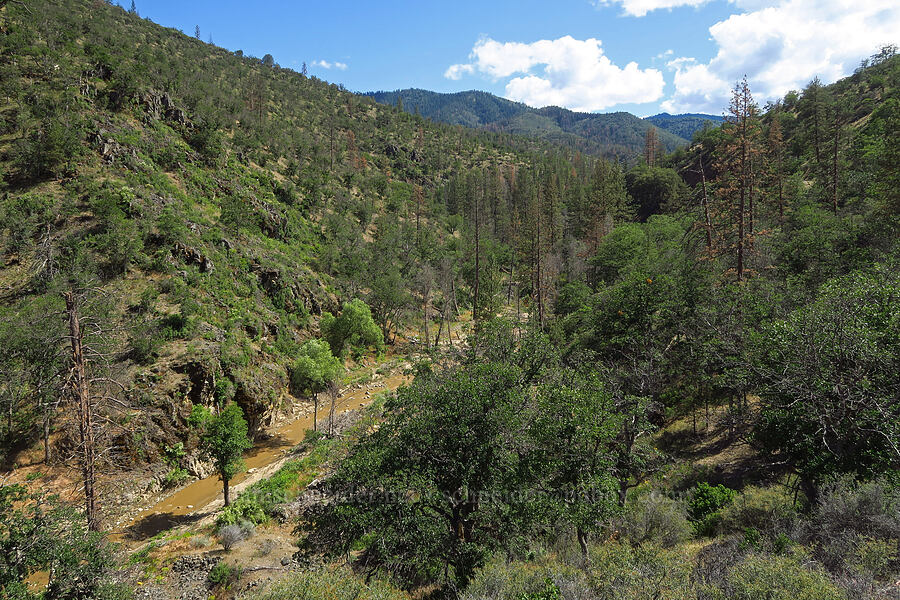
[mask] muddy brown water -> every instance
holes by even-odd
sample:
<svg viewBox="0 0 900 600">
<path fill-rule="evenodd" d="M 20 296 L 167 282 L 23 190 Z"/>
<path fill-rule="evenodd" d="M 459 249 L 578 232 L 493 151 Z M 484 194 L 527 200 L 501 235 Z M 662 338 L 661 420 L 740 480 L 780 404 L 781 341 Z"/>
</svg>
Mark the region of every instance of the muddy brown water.
<svg viewBox="0 0 900 600">
<path fill-rule="evenodd" d="M 124 530 L 113 535 L 119 541 L 138 541 L 145 540 L 172 527 L 198 521 L 209 515 L 209 511 L 206 507 L 223 496 L 222 482 L 216 474 L 204 479 L 195 481 L 140 512 Z M 312 429 L 312 413 L 282 425 L 274 431 L 272 437 L 256 445 L 244 458 L 247 469 L 232 480 L 231 485 L 239 484 L 247 478 L 249 470 L 260 470 L 284 458 L 285 453 L 304 440 L 307 430 Z M 358 409 L 369 404 L 379 392 L 392 391 L 407 380 L 403 375 L 395 375 L 380 381 L 384 386 L 370 389 L 364 387 L 342 395 L 336 404 L 336 414 Z M 323 415 L 327 418 L 328 402 L 321 402 L 319 412 L 321 425 Z M 365 396 L 368 391 L 371 397 Z"/>
</svg>

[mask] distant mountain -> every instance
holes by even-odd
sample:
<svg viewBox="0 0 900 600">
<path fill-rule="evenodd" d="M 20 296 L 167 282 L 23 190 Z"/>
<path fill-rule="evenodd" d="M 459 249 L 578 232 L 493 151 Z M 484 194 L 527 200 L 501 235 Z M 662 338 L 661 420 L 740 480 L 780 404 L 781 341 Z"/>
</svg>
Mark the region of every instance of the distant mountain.
<svg viewBox="0 0 900 600">
<path fill-rule="evenodd" d="M 399 100 L 404 110 L 440 122 L 495 131 L 535 137 L 591 154 L 630 159 L 641 155 L 647 130 L 653 125 L 660 129 L 659 138 L 668 152 L 688 143 L 693 132 L 703 127 L 703 123 L 720 119 L 707 115 L 679 115 L 666 115 L 657 122 L 640 118 L 626 112 L 599 114 L 577 112 L 557 107 L 534 108 L 481 91 L 468 91 L 456 93 L 440 93 L 417 89 L 407 89 L 388 92 L 371 92 L 364 94 L 383 104 L 397 105 Z M 675 127 L 687 132 L 686 137 L 671 130 Z"/>
<path fill-rule="evenodd" d="M 695 133 L 709 126 L 715 127 L 724 121 L 724 117 L 705 114 L 692 113 L 673 115 L 668 113 L 661 113 L 650 117 L 646 117 L 644 120 L 650 122 L 658 128 L 669 132 L 690 141 Z"/>
</svg>

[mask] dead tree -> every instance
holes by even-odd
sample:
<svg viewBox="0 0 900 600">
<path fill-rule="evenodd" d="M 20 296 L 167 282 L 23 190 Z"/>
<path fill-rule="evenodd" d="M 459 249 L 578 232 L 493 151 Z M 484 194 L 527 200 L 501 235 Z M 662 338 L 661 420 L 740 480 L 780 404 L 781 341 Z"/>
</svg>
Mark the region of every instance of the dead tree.
<svg viewBox="0 0 900 600">
<path fill-rule="evenodd" d="M 68 331 L 67 339 L 71 354 L 67 380 L 65 386 L 66 396 L 74 405 L 74 417 L 76 421 L 78 449 L 76 455 L 81 472 L 85 499 L 86 518 L 89 529 L 99 532 L 101 523 L 97 489 L 97 470 L 101 460 L 110 461 L 109 452 L 113 445 L 105 437 L 118 430 L 121 434 L 121 411 L 117 411 L 117 406 L 127 411 L 129 406 L 116 396 L 126 389 L 120 382 L 107 376 L 108 365 L 104 366 L 109 357 L 115 354 L 112 348 L 103 349 L 114 338 L 108 329 L 100 326 L 98 319 L 86 318 L 79 312 L 80 301 L 74 290 L 63 293 Z M 94 343 L 86 343 L 86 336 Z M 91 370 L 95 371 L 93 378 L 89 374 Z"/>
<path fill-rule="evenodd" d="M 93 420 L 93 407 L 90 391 L 90 384 L 86 374 L 86 362 L 83 344 L 83 335 L 74 293 L 70 291 L 64 294 L 69 327 L 69 333 L 72 355 L 72 366 L 69 383 L 73 399 L 76 405 L 81 449 L 80 458 L 85 498 L 86 517 L 89 529 L 97 532 L 100 528 L 100 523 L 95 494 L 95 475 L 96 449 Z"/>
<path fill-rule="evenodd" d="M 327 392 L 330 400 L 330 406 L 328 420 L 328 435 L 333 437 L 335 433 L 334 424 L 334 420 L 337 400 L 340 395 L 340 390 L 338 384 L 335 382 L 330 382 L 327 388 Z"/>
</svg>

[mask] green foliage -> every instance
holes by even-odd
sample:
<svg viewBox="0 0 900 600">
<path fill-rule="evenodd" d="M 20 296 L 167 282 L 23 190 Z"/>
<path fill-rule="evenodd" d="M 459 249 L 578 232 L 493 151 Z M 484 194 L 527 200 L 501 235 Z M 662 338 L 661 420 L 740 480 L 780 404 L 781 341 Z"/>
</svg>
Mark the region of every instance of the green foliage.
<svg viewBox="0 0 900 600">
<path fill-rule="evenodd" d="M 625 178 L 627 190 L 633 201 L 638 219 L 643 222 L 652 215 L 664 212 L 673 212 L 680 208 L 682 203 L 688 195 L 688 189 L 681 177 L 674 169 L 641 165 L 628 172 Z"/>
<path fill-rule="evenodd" d="M 226 485 L 243 467 L 241 456 L 244 450 L 251 448 L 252 444 L 248 437 L 248 428 L 241 409 L 235 402 L 227 404 L 218 414 L 211 415 L 203 421 L 203 431 L 200 438 L 200 447 L 202 452 L 212 461 L 216 471 Z"/>
<path fill-rule="evenodd" d="M 32 244 L 36 235 L 48 225 L 53 217 L 54 198 L 37 193 L 27 193 L 9 199 L 0 206 L 0 219 L 8 230 L 5 240 L 5 251 L 11 253 L 28 249 Z"/>
<path fill-rule="evenodd" d="M 714 598 L 746 600 L 842 600 L 846 597 L 831 583 L 825 573 L 805 567 L 799 559 L 783 556 L 761 556 L 751 556 L 729 573 L 727 580 L 727 594 L 721 593 L 713 595 Z"/>
<path fill-rule="evenodd" d="M 699 482 L 694 490 L 688 505 L 688 512 L 697 534 L 703 536 L 711 536 L 716 533 L 722 520 L 721 510 L 731 504 L 738 492 L 720 484 L 713 486 L 706 482 Z"/>
<path fill-rule="evenodd" d="M 335 501 L 314 508 L 308 517 L 314 527 L 305 544 L 339 556 L 351 548 L 364 549 L 369 564 L 386 569 L 407 586 L 422 578 L 436 580 L 446 573 L 445 584 L 464 585 L 493 551 L 536 529 L 556 522 L 572 524 L 584 537 L 617 508 L 614 480 L 608 470 L 615 456 L 608 450 L 620 424 L 608 394 L 595 379 L 563 369 L 542 334 L 525 335 L 517 347 L 509 342 L 507 325 L 486 323 L 473 345 L 479 349 L 462 366 L 432 372 L 422 371 L 410 388 L 404 388 L 386 406 L 385 423 L 357 443 L 326 484 Z"/>
<path fill-rule="evenodd" d="M 643 494 L 629 502 L 625 512 L 617 522 L 618 527 L 628 541 L 636 545 L 647 543 L 656 544 L 664 548 L 673 547 L 690 539 L 694 531 L 687 515 L 687 507 L 681 502 L 653 492 L 648 494 Z"/>
<path fill-rule="evenodd" d="M 343 371 L 343 365 L 340 359 L 333 355 L 328 343 L 313 339 L 304 343 L 300 350 L 300 354 L 295 361 L 291 370 L 291 382 L 294 389 L 300 393 L 317 394 L 323 392 L 330 386 L 335 384 Z"/>
<path fill-rule="evenodd" d="M 216 522 L 218 527 L 249 522 L 254 525 L 265 523 L 277 515 L 277 507 L 294 499 L 297 493 L 312 481 L 337 451 L 339 445 L 334 439 L 320 438 L 308 443 L 309 451 L 307 456 L 289 461 L 272 476 L 255 483 L 242 492 L 230 506 L 224 508 L 217 518 Z"/>
<path fill-rule="evenodd" d="M 207 577 L 208 583 L 214 586 L 218 586 L 224 589 L 228 589 L 233 584 L 237 582 L 240 578 L 243 570 L 238 566 L 233 566 L 223 562 L 218 562 L 210 571 Z"/>
<path fill-rule="evenodd" d="M 778 321 L 755 337 L 755 358 L 760 379 L 763 414 L 754 434 L 757 442 L 767 451 L 780 453 L 799 473 L 809 499 L 814 502 L 816 488 L 829 474 L 850 473 L 866 479 L 897 470 L 900 460 L 892 441 L 900 438 L 900 405 L 897 401 L 900 346 L 900 315 L 897 311 L 900 281 L 893 272 L 883 268 L 870 273 L 859 273 L 826 282 L 812 303 L 793 312 L 787 319 Z M 854 410 L 843 410 L 850 402 Z"/>
<path fill-rule="evenodd" d="M 391 585 L 377 579 L 368 579 L 364 584 L 357 575 L 347 568 L 339 569 L 323 569 L 290 573 L 287 577 L 268 586 L 257 596 L 258 600 L 343 600 L 349 598 L 357 600 L 408 600 L 409 596 Z"/>
<path fill-rule="evenodd" d="M 68 173 L 74 168 L 74 164 L 84 151 L 81 141 L 81 124 L 71 122 L 67 123 L 59 116 L 50 114 L 45 117 L 28 134 L 17 141 L 14 151 L 14 164 L 20 177 L 26 180 L 33 180 L 62 176 Z"/>
<path fill-rule="evenodd" d="M 373 563 L 390 569 L 399 580 L 408 584 L 421 577 L 437 578 L 446 565 L 453 580 L 464 584 L 497 543 L 490 516 L 509 503 L 503 497 L 479 499 L 480 495 L 499 486 L 513 465 L 514 456 L 501 441 L 507 421 L 515 418 L 512 406 L 515 371 L 490 366 L 463 373 L 451 373 L 420 380 L 389 403 L 387 422 L 357 445 L 326 484 L 340 499 L 323 507 L 321 513 L 313 517 L 317 527 L 309 541 L 317 547 L 339 555 L 353 547 L 362 546 Z M 372 495 L 365 503 L 353 499 L 361 496 Z"/>
<path fill-rule="evenodd" d="M 355 354 L 361 354 L 371 348 L 378 352 L 384 351 L 384 340 L 382 332 L 373 320 L 370 308 L 361 300 L 355 299 L 344 304 L 340 315 L 336 317 L 326 312 L 322 317 L 320 324 L 323 337 L 327 340 L 335 356 L 342 356 L 348 348 Z"/>
<path fill-rule="evenodd" d="M 216 128 L 208 124 L 194 128 L 187 139 L 192 148 L 197 151 L 203 161 L 208 165 L 215 166 L 221 162 L 224 151 L 224 143 L 220 131 Z"/>
<path fill-rule="evenodd" d="M 101 532 L 88 531 L 83 516 L 57 498 L 41 492 L 32 493 L 23 485 L 1 485 L 0 490 L 0 594 L 5 598 L 63 600 L 83 598 L 111 599 L 129 597 L 124 589 L 112 583 L 115 564 L 111 548 Z M 42 595 L 37 593 L 25 582 L 28 577 L 42 571 L 51 573 Z"/>
<path fill-rule="evenodd" d="M 723 532 L 730 533 L 742 532 L 751 529 L 773 542 L 779 536 L 790 532 L 799 516 L 789 489 L 779 486 L 764 488 L 749 486 L 741 490 L 732 501 L 721 509 L 721 528 Z"/>
</svg>

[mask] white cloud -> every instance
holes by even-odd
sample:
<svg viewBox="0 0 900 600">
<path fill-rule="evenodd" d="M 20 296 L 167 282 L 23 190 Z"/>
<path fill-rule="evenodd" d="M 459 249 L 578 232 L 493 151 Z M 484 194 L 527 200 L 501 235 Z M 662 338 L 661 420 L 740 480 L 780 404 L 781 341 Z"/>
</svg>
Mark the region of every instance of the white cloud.
<svg viewBox="0 0 900 600">
<path fill-rule="evenodd" d="M 696 7 L 705 4 L 711 0 L 596 0 L 595 4 L 598 8 L 615 4 L 621 4 L 624 16 L 642 17 L 650 12 L 661 9 L 670 9 L 685 6 Z"/>
<path fill-rule="evenodd" d="M 538 107 L 554 105 L 581 111 L 601 110 L 622 103 L 637 103 L 657 101 L 662 95 L 664 81 L 662 73 L 655 69 L 640 69 L 636 63 L 632 62 L 621 68 L 604 55 L 600 39 L 577 40 L 568 35 L 555 40 L 542 40 L 531 43 L 507 42 L 503 43 L 487 38 L 477 41 L 470 55 L 471 63 L 451 65 L 444 74 L 447 78 L 458 79 L 464 74 L 479 72 L 496 80 L 518 75 L 507 82 L 505 94 L 507 98 Z"/>
<path fill-rule="evenodd" d="M 816 75 L 827 83 L 850 74 L 862 58 L 876 52 L 881 45 L 896 42 L 900 36 L 900 6 L 893 0 L 783 0 L 765 3 L 760 0 L 735 0 L 746 11 L 712 25 L 709 30 L 713 41 L 718 47 L 717 54 L 705 65 L 687 57 L 668 62 L 674 73 L 675 94 L 662 104 L 663 109 L 672 112 L 697 111 L 720 112 L 727 106 L 730 87 L 746 74 L 757 101 L 777 99 L 792 89 L 801 89 Z"/>
<path fill-rule="evenodd" d="M 453 80 L 458 80 L 465 74 L 470 74 L 474 72 L 474 66 L 470 64 L 453 64 L 444 72 L 444 77 Z"/>
<path fill-rule="evenodd" d="M 347 69 L 348 65 L 345 63 L 337 61 L 332 62 L 324 60 L 315 60 L 310 64 L 326 69 L 330 69 L 334 68 L 342 71 Z"/>
</svg>

